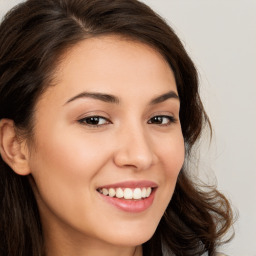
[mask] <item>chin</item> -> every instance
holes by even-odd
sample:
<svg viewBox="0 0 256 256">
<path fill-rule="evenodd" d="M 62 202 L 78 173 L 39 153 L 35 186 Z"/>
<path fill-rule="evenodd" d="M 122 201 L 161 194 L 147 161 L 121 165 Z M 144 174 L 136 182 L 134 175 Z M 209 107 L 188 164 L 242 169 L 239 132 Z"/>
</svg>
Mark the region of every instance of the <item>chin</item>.
<svg viewBox="0 0 256 256">
<path fill-rule="evenodd" d="M 151 225 L 148 225 L 148 227 L 137 226 L 137 228 L 133 229 L 128 228 L 119 230 L 119 232 L 109 232 L 108 235 L 108 243 L 114 244 L 118 246 L 123 246 L 127 247 L 132 246 L 137 246 L 142 244 L 146 242 L 152 237 L 155 232 L 157 225 L 153 226 L 151 222 Z"/>
</svg>

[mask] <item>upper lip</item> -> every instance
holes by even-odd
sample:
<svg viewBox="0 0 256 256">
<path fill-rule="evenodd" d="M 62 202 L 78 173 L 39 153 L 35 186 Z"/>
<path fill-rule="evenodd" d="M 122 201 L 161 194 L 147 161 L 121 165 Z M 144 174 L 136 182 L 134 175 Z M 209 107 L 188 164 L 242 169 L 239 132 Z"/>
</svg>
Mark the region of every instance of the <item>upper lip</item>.
<svg viewBox="0 0 256 256">
<path fill-rule="evenodd" d="M 104 188 L 138 188 L 149 187 L 153 188 L 157 187 L 157 184 L 155 182 L 144 180 L 140 181 L 129 181 L 119 182 L 117 183 L 104 185 L 99 187 L 99 189 Z"/>
</svg>

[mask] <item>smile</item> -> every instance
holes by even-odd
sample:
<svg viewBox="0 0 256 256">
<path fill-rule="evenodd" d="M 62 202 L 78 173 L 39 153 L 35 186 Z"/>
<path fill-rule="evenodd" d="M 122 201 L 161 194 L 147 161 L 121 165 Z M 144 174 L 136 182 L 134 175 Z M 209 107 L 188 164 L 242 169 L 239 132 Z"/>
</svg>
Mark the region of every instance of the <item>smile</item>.
<svg viewBox="0 0 256 256">
<path fill-rule="evenodd" d="M 151 194 L 152 192 L 152 188 L 150 187 L 137 188 L 139 187 L 135 188 L 103 188 L 96 190 L 100 193 L 106 196 L 117 198 L 121 198 L 129 200 L 133 199 L 136 200 L 140 200 L 146 198 L 148 198 Z"/>
<path fill-rule="evenodd" d="M 158 186 L 155 182 L 143 180 L 145 181 L 128 181 L 112 184 L 104 185 L 97 188 L 97 191 L 103 201 L 109 204 L 122 211 L 132 213 L 140 213 L 146 211 L 153 203 L 154 199 Z"/>
</svg>

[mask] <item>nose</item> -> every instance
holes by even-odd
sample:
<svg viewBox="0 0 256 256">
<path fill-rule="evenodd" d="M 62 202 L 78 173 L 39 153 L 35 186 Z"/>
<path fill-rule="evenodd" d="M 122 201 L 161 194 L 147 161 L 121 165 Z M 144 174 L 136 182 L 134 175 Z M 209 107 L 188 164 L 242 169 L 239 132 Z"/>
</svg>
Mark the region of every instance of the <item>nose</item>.
<svg viewBox="0 0 256 256">
<path fill-rule="evenodd" d="M 117 142 L 118 144 L 117 149 L 114 156 L 114 161 L 117 166 L 122 167 L 129 167 L 138 170 L 145 170 L 149 168 L 157 162 L 157 158 L 154 152 L 154 148 L 151 142 L 150 137 L 147 133 L 142 127 L 137 126 L 135 127 L 130 127 L 124 130 L 118 134 L 118 138 Z"/>
</svg>

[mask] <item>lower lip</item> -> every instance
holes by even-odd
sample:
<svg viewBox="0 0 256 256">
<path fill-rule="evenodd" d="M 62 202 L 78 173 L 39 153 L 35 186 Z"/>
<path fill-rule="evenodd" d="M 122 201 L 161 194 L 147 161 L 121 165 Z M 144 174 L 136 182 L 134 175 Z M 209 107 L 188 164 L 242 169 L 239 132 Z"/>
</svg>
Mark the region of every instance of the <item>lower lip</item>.
<svg viewBox="0 0 256 256">
<path fill-rule="evenodd" d="M 113 205 L 119 209 L 126 212 L 135 213 L 139 213 L 144 211 L 148 209 L 152 204 L 153 203 L 155 194 L 156 188 L 154 188 L 149 197 L 139 200 L 127 200 L 123 198 L 119 198 L 106 196 L 102 194 L 100 194 L 104 200 Z"/>
</svg>

